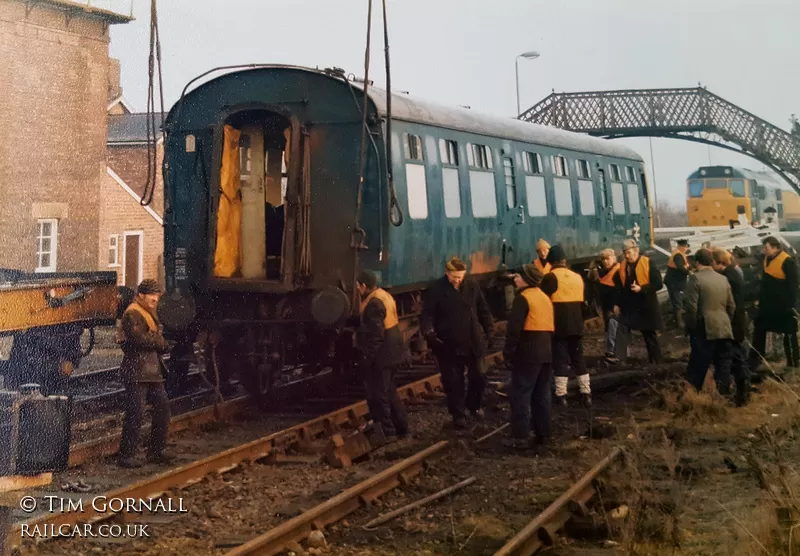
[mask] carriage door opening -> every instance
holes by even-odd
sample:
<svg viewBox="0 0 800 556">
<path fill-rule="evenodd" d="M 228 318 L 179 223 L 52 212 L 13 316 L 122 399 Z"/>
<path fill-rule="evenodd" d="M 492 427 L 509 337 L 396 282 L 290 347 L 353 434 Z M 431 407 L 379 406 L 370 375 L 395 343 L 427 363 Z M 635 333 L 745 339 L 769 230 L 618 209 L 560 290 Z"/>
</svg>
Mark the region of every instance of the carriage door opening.
<svg viewBox="0 0 800 556">
<path fill-rule="evenodd" d="M 253 111 L 235 114 L 224 127 L 224 140 L 220 173 L 220 200 L 217 218 L 217 241 L 214 264 L 215 277 L 231 278 L 280 280 L 284 226 L 284 211 L 289 153 L 290 122 L 284 116 L 264 111 Z"/>
</svg>

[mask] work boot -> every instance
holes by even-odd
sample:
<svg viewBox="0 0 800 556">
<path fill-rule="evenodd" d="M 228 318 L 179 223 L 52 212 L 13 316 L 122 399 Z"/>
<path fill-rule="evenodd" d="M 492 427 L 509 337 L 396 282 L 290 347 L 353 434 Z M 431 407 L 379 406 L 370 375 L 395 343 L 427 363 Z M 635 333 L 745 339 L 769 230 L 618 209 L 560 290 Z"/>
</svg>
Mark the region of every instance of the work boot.
<svg viewBox="0 0 800 556">
<path fill-rule="evenodd" d="M 586 393 L 582 393 L 580 396 L 581 403 L 583 407 L 588 408 L 592 406 L 592 401 L 591 394 Z"/>
<path fill-rule="evenodd" d="M 483 420 L 485 415 L 483 409 L 478 409 L 476 410 L 470 410 L 470 413 L 473 420 L 477 421 L 481 421 Z"/>
<path fill-rule="evenodd" d="M 453 416 L 453 423 L 454 427 L 458 429 L 462 429 L 466 428 L 467 424 L 466 419 L 463 415 Z"/>
<path fill-rule="evenodd" d="M 117 457 L 117 466 L 124 468 L 133 469 L 142 467 L 142 463 L 133 456 L 125 457 Z"/>
<path fill-rule="evenodd" d="M 556 396 L 555 399 L 555 404 L 558 406 L 563 407 L 567 407 L 568 405 L 566 395 L 562 395 L 564 396 Z"/>
<path fill-rule="evenodd" d="M 743 381 L 736 381 L 736 389 L 735 396 L 734 400 L 737 407 L 741 407 L 745 405 L 749 402 L 750 398 L 750 394 L 751 386 L 749 380 Z"/>
<path fill-rule="evenodd" d="M 537 437 L 531 442 L 531 446 L 533 449 L 536 457 L 547 457 L 553 454 L 550 445 L 549 438 L 545 437 Z"/>
</svg>

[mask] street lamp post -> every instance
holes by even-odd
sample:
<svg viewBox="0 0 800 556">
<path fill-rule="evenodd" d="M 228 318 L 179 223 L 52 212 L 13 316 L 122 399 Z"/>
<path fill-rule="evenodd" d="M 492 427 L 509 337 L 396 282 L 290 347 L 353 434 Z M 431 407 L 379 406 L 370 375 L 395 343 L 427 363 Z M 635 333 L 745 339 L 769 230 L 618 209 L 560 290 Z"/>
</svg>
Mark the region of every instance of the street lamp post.
<svg viewBox="0 0 800 556">
<path fill-rule="evenodd" d="M 529 51 L 521 54 L 516 57 L 515 60 L 516 86 L 517 113 L 517 118 L 521 112 L 520 104 L 519 77 L 518 62 L 520 58 L 531 59 L 535 59 L 540 56 L 539 52 L 535 51 Z"/>
</svg>

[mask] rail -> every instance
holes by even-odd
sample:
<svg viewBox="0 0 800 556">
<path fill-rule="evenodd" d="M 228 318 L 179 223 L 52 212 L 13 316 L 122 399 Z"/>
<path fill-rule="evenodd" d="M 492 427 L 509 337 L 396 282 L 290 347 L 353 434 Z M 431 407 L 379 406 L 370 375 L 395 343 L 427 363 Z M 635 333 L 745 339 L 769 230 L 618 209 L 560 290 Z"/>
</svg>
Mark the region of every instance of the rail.
<svg viewBox="0 0 800 556">
<path fill-rule="evenodd" d="M 615 447 L 609 455 L 598 463 L 500 549 L 493 556 L 529 556 L 544 546 L 553 546 L 555 539 L 555 534 L 570 519 L 572 511 L 570 506 L 584 508 L 586 503 L 592 498 L 595 492 L 593 481 L 611 465 L 623 452 L 621 448 Z"/>
</svg>

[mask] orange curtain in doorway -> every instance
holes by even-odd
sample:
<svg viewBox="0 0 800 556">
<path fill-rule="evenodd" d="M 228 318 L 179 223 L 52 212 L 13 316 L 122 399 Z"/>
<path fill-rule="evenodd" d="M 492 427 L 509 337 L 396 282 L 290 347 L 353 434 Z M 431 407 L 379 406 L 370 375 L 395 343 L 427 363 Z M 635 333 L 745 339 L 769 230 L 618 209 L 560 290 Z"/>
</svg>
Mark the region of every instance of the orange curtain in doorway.
<svg viewBox="0 0 800 556">
<path fill-rule="evenodd" d="M 240 189 L 240 154 L 239 149 L 240 131 L 228 125 L 224 125 L 224 141 L 220 174 L 220 183 L 221 191 L 217 217 L 217 226 L 216 245 L 214 263 L 214 277 L 230 277 L 240 274 L 241 266 L 241 235 L 242 203 Z"/>
</svg>

